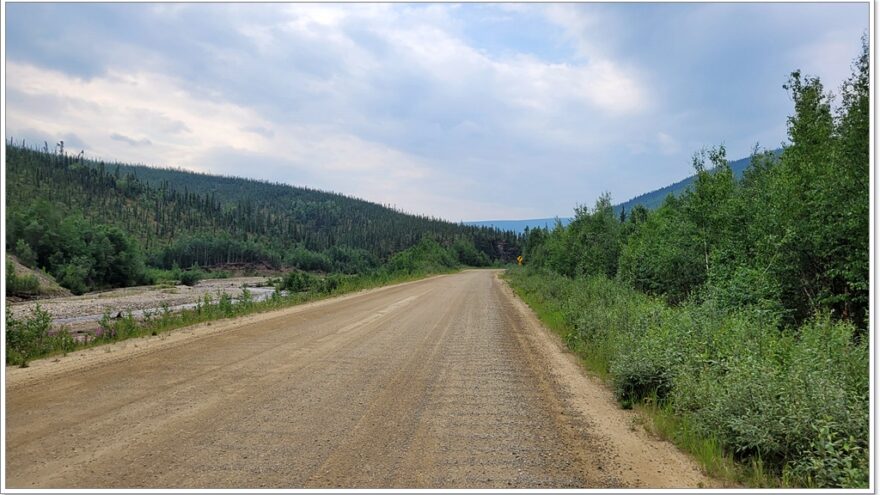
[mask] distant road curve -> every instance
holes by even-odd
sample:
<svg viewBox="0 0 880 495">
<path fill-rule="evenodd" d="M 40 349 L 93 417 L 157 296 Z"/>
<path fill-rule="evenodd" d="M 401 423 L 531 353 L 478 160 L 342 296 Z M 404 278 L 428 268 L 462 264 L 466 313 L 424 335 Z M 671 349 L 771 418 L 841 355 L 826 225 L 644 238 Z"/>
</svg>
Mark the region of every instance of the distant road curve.
<svg viewBox="0 0 880 495">
<path fill-rule="evenodd" d="M 491 270 L 474 270 L 359 293 L 232 321 L 205 325 L 35 362 L 28 369 L 6 368 L 6 486 L 12 488 L 186 488 L 405 487 L 472 488 L 682 487 L 713 486 L 692 461 L 669 444 L 649 437 L 635 421 L 634 412 L 617 409 L 609 392 L 581 371 L 574 359 Z"/>
</svg>

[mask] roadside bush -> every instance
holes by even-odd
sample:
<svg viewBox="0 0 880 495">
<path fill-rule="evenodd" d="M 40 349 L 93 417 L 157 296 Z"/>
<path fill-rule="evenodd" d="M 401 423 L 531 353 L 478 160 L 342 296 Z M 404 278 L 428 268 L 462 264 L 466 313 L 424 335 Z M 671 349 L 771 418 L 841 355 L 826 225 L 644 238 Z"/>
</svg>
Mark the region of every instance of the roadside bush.
<svg viewBox="0 0 880 495">
<path fill-rule="evenodd" d="M 218 298 L 218 308 L 224 316 L 229 317 L 235 315 L 235 309 L 233 305 L 232 300 L 228 293 L 224 292 L 220 292 Z"/>
<path fill-rule="evenodd" d="M 667 337 L 657 334 L 662 330 L 655 326 L 650 334 L 641 339 L 634 339 L 633 346 L 622 350 L 618 355 L 611 360 L 610 369 L 616 398 L 626 409 L 644 399 L 664 401 L 671 390 L 675 365 L 665 347 Z"/>
<path fill-rule="evenodd" d="M 790 314 L 781 302 L 782 290 L 778 282 L 770 276 L 767 271 L 747 266 L 733 267 L 733 273 L 717 273 L 723 270 L 712 273 L 701 297 L 706 301 L 711 301 L 722 309 L 733 311 L 748 309 L 761 315 L 763 321 L 778 327 L 782 325 L 784 318 Z"/>
<path fill-rule="evenodd" d="M 801 458 L 790 464 L 784 473 L 785 477 L 804 481 L 805 486 L 835 486 L 845 488 L 855 488 L 868 486 L 869 480 L 869 453 L 866 446 L 852 436 L 846 436 L 836 423 L 826 417 L 812 425 L 814 432 L 813 438 L 808 448 L 803 451 Z"/>
<path fill-rule="evenodd" d="M 677 416 L 681 429 L 718 442 L 724 452 L 745 463 L 762 465 L 789 486 L 864 487 L 868 483 L 869 394 L 869 347 L 852 323 L 833 321 L 829 315 L 816 316 L 796 329 L 779 330 L 775 321 L 767 318 L 768 309 L 759 302 L 735 308 L 716 297 L 700 302 L 694 298 L 675 308 L 604 277 L 570 279 L 554 273 L 518 268 L 507 271 L 511 284 L 548 313 L 561 315 L 568 333 L 564 340 L 598 372 L 609 377 L 618 399 L 625 408 L 646 401 L 664 408 Z"/>
<path fill-rule="evenodd" d="M 32 358 L 52 350 L 52 340 L 49 334 L 51 319 L 50 315 L 37 304 L 29 318 L 22 320 L 16 320 L 7 306 L 5 320 L 6 326 L 5 337 L 7 353 L 6 364 L 13 364 L 25 367 Z"/>
<path fill-rule="evenodd" d="M 281 290 L 286 290 L 293 293 L 309 291 L 314 286 L 318 285 L 318 280 L 313 276 L 307 273 L 296 271 L 292 271 L 285 275 L 281 281 L 279 286 Z"/>
<path fill-rule="evenodd" d="M 253 296 L 250 290 L 246 287 L 242 287 L 242 293 L 240 297 L 238 302 L 239 308 L 243 311 L 250 309 L 254 302 Z"/>
<path fill-rule="evenodd" d="M 334 292 L 340 287 L 340 282 L 341 276 L 333 274 L 335 275 L 329 275 L 325 277 L 321 280 L 321 284 L 320 288 L 321 292 L 328 294 Z"/>
<path fill-rule="evenodd" d="M 109 310 L 103 314 L 99 323 L 99 327 L 94 336 L 96 340 L 107 342 L 128 338 L 137 335 L 139 331 L 138 323 L 134 318 L 131 311 L 127 311 L 124 315 L 116 315 L 119 317 L 111 317 Z M 162 317 L 167 318 L 168 313 L 167 304 L 163 304 Z"/>
<path fill-rule="evenodd" d="M 866 345 L 853 343 L 854 327 L 822 317 L 812 320 L 800 328 L 797 336 L 772 331 L 737 335 L 744 344 L 736 354 L 726 356 L 727 369 L 705 374 L 681 383 L 680 395 L 690 393 L 682 386 L 694 384 L 698 390 L 712 390 L 699 398 L 699 405 L 692 403 L 690 413 L 702 430 L 717 435 L 739 458 L 758 457 L 802 480 L 830 479 L 851 480 L 852 476 L 843 472 L 831 473 L 833 467 L 853 463 L 839 459 L 829 463 L 829 454 L 835 447 L 841 456 L 850 457 L 860 451 L 867 457 L 868 421 L 868 354 Z"/>
</svg>

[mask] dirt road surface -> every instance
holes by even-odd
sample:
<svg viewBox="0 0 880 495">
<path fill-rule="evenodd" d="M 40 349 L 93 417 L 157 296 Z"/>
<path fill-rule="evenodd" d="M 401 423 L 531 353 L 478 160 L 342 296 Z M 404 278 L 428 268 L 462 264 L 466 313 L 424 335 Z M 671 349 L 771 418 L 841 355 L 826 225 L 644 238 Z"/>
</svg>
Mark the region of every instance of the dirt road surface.
<svg viewBox="0 0 880 495">
<path fill-rule="evenodd" d="M 228 322 L 207 324 L 162 336 L 128 341 L 33 363 L 29 369 L 6 368 L 6 486 L 14 488 L 271 487 L 473 487 L 686 487 L 713 486 L 692 461 L 669 444 L 652 438 L 636 423 L 634 413 L 617 409 L 609 391 L 583 373 L 575 361 L 492 271 L 470 271 L 364 292 Z"/>
</svg>

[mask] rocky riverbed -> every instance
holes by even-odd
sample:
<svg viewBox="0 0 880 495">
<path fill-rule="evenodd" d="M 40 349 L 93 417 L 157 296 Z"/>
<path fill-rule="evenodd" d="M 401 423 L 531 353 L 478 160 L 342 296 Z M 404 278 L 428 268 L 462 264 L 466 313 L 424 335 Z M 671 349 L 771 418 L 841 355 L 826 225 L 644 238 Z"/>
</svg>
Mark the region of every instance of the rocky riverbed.
<svg viewBox="0 0 880 495">
<path fill-rule="evenodd" d="M 7 303 L 14 318 L 23 318 L 29 315 L 38 304 L 52 316 L 53 326 L 57 328 L 64 326 L 75 332 L 86 331 L 96 327 L 104 313 L 108 311 L 111 315 L 124 314 L 130 311 L 137 318 L 142 317 L 145 311 L 158 311 L 167 306 L 171 311 L 192 307 L 209 293 L 216 302 L 220 294 L 225 293 L 235 300 L 241 297 L 243 288 L 247 287 L 255 301 L 270 297 L 275 288 L 268 285 L 268 277 L 237 277 L 233 278 L 204 280 L 193 286 L 178 285 L 174 286 L 165 285 L 141 286 L 90 293 L 78 296 L 57 297 L 32 301 Z"/>
</svg>

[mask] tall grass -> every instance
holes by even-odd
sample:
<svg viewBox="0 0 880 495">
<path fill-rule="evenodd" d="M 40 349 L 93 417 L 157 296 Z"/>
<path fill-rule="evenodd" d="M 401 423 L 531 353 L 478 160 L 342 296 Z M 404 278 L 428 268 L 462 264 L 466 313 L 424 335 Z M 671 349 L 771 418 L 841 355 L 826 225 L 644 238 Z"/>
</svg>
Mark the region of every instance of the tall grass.
<svg viewBox="0 0 880 495">
<path fill-rule="evenodd" d="M 511 285 L 541 316 L 552 315 L 550 322 L 590 369 L 607 378 L 622 406 L 646 410 L 654 420 L 655 432 L 688 450 L 713 474 L 756 486 L 839 487 L 866 487 L 868 483 L 869 399 L 868 346 L 853 326 L 819 314 L 797 329 L 781 331 L 760 314 L 744 310 L 728 311 L 710 302 L 673 307 L 604 277 L 572 279 L 552 273 L 515 268 L 506 272 Z"/>
</svg>

